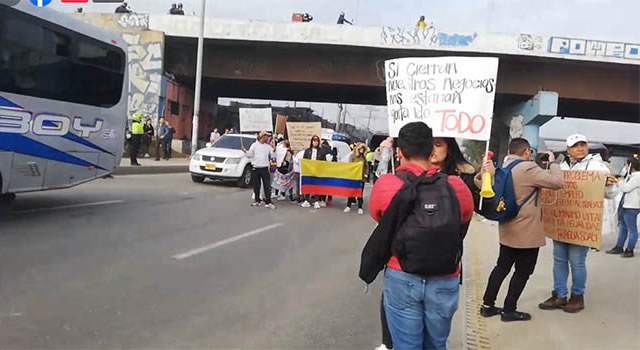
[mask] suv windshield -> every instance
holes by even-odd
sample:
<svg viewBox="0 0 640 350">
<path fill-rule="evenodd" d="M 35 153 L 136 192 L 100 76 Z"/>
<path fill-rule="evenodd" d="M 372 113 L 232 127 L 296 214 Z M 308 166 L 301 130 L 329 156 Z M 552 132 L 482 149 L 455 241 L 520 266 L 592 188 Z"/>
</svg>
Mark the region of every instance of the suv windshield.
<svg viewBox="0 0 640 350">
<path fill-rule="evenodd" d="M 232 136 L 224 135 L 211 146 L 217 148 L 241 150 L 243 147 L 247 149 L 256 141 L 255 138 L 244 137 L 238 136 Z"/>
</svg>

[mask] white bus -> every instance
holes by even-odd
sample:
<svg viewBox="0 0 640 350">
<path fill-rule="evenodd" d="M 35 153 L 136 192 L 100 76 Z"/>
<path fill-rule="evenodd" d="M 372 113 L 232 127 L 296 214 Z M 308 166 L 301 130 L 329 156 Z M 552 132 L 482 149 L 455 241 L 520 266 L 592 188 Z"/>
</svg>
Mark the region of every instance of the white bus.
<svg viewBox="0 0 640 350">
<path fill-rule="evenodd" d="M 119 164 L 122 155 L 127 117 L 127 92 L 126 45 L 119 35 L 96 28 L 69 15 L 46 8 L 35 7 L 30 1 L 22 1 L 14 6 L 0 4 L 0 195 L 71 187 L 110 174 Z"/>
</svg>

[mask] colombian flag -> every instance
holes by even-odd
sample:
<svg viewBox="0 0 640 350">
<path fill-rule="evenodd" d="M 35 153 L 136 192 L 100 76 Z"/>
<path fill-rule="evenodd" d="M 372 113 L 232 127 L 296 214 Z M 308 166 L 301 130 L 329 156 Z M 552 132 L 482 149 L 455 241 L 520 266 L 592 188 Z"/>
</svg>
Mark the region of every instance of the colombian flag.
<svg viewBox="0 0 640 350">
<path fill-rule="evenodd" d="M 363 167 L 362 163 L 358 162 L 343 163 L 302 159 L 301 164 L 301 188 L 302 194 L 327 195 L 331 195 L 347 197 L 362 197 L 362 179 Z"/>
</svg>

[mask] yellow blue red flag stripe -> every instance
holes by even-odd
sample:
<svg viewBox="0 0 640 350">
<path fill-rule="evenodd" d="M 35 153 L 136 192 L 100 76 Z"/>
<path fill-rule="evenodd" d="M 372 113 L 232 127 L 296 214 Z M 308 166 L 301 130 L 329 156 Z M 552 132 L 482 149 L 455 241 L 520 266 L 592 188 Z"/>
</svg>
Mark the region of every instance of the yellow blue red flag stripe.
<svg viewBox="0 0 640 350">
<path fill-rule="evenodd" d="M 331 195 L 349 197 L 362 197 L 362 163 L 341 163 L 303 159 L 301 163 L 301 190 L 303 194 L 326 195 Z"/>
</svg>

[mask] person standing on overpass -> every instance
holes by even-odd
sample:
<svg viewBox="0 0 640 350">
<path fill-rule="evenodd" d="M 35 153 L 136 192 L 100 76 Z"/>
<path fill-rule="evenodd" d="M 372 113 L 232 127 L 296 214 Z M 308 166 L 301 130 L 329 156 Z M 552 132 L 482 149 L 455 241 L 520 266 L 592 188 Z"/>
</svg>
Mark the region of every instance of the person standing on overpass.
<svg viewBox="0 0 640 350">
<path fill-rule="evenodd" d="M 132 13 L 132 10 L 128 8 L 128 4 L 125 2 L 124 1 L 121 5 L 116 8 L 115 13 L 124 14 Z"/>
<path fill-rule="evenodd" d="M 337 21 L 338 22 L 336 23 L 341 25 L 346 23 L 347 24 L 352 25 L 353 23 L 349 21 L 345 18 L 345 13 L 343 12 L 341 12 Z"/>
<path fill-rule="evenodd" d="M 425 16 L 421 16 L 419 20 L 416 25 L 417 28 L 420 29 L 425 29 L 427 26 L 427 22 L 425 20 Z"/>
</svg>

